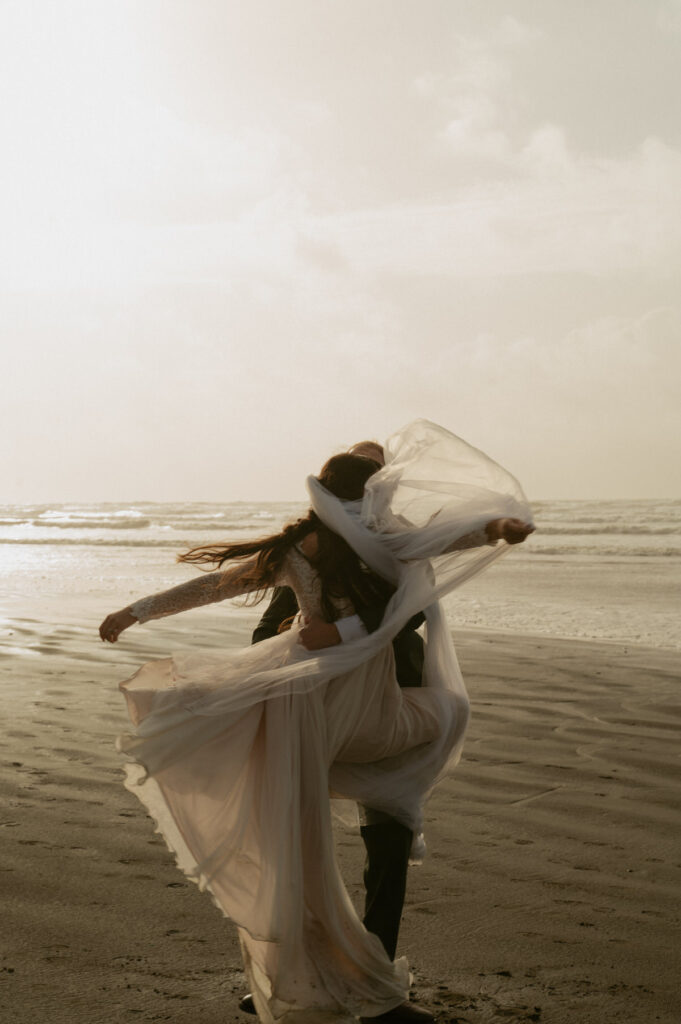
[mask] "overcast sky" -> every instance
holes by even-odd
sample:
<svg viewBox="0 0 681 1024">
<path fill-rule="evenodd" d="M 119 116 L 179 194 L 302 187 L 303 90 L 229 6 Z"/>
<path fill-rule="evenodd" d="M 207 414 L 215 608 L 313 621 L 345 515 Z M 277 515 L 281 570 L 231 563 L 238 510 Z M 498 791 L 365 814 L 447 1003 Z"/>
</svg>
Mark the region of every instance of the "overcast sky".
<svg viewBox="0 0 681 1024">
<path fill-rule="evenodd" d="M 417 416 L 432 419 L 485 450 L 519 476 L 531 498 L 681 497 L 681 0 L 514 0 L 128 0 L 1 0 L 0 5 L 0 331 L 1 501 L 294 499 L 328 455 L 362 438 L 382 439 Z"/>
</svg>

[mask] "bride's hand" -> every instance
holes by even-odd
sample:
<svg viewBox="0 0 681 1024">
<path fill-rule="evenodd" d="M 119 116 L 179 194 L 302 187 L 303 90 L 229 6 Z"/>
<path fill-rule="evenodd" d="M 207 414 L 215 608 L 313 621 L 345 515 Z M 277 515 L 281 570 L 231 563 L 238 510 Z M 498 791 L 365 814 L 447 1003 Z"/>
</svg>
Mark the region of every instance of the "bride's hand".
<svg viewBox="0 0 681 1024">
<path fill-rule="evenodd" d="M 509 545 L 521 543 L 535 530 L 535 526 L 514 518 L 501 518 L 488 523 L 486 527 L 486 532 L 490 541 L 494 542 L 500 539 L 506 541 Z"/>
<path fill-rule="evenodd" d="M 326 622 L 318 616 L 309 616 L 304 618 L 304 624 L 299 631 L 298 642 L 309 651 L 320 650 L 341 643 L 341 637 L 335 624 Z"/>
<path fill-rule="evenodd" d="M 128 608 L 126 608 L 107 616 L 100 626 L 99 631 L 100 638 L 104 641 L 114 643 L 122 632 L 138 621 Z"/>
</svg>

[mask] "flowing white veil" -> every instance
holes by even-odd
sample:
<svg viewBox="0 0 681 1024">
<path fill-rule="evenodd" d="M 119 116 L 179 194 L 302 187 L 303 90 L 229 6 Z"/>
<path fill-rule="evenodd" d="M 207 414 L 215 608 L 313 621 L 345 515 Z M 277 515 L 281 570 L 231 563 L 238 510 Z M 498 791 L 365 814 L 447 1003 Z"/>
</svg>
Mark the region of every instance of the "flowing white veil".
<svg viewBox="0 0 681 1024">
<path fill-rule="evenodd" d="M 418 420 L 392 436 L 386 444 L 386 466 L 368 481 L 363 502 L 343 502 L 328 493 L 313 476 L 307 480 L 313 507 L 324 523 L 343 537 L 372 569 L 398 586 L 378 630 L 361 643 L 369 653 L 386 643 L 421 609 L 426 614 L 426 653 L 424 685 L 454 694 L 457 708 L 449 730 L 444 732 L 439 741 L 419 750 L 372 765 L 334 765 L 331 772 L 332 789 L 390 814 L 417 831 L 421 828 L 423 802 L 444 771 L 459 760 L 469 713 L 466 689 L 439 599 L 485 569 L 509 550 L 507 543 L 448 551 L 458 541 L 497 518 L 512 517 L 531 523 L 532 513 L 518 480 L 486 455 L 430 421 Z"/>
</svg>

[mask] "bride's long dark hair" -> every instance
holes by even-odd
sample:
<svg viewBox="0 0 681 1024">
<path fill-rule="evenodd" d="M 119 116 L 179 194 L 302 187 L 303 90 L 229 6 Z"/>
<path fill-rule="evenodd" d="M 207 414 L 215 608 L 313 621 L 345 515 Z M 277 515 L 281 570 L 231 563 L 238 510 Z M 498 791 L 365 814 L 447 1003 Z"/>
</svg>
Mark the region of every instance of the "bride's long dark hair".
<svg viewBox="0 0 681 1024">
<path fill-rule="evenodd" d="M 194 548 L 178 557 L 181 562 L 222 566 L 225 562 L 242 560 L 258 555 L 244 579 L 252 588 L 250 600 L 254 604 L 274 585 L 287 552 L 313 531 L 317 536 L 318 549 L 311 561 L 320 577 L 322 610 L 327 622 L 338 618 L 333 599 L 348 598 L 367 626 L 371 609 L 386 603 L 394 591 L 393 586 L 369 570 L 343 538 L 325 526 L 311 508 L 305 516 L 285 526 L 279 533 L 262 538 L 224 545 L 207 545 Z M 324 465 L 317 479 L 329 491 L 342 500 L 356 500 L 362 497 L 366 482 L 381 466 L 366 456 L 344 453 L 332 457 Z"/>
</svg>

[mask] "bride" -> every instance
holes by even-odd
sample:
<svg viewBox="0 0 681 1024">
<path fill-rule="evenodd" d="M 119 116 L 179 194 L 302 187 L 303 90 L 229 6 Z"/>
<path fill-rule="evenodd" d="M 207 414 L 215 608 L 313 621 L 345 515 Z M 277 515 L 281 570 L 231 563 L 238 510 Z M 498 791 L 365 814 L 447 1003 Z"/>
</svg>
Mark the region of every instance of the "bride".
<svg viewBox="0 0 681 1024">
<path fill-rule="evenodd" d="M 243 651 L 191 651 L 145 665 L 121 686 L 135 730 L 119 738 L 118 745 L 128 760 L 126 784 L 146 806 L 181 867 L 237 925 L 246 972 L 258 1014 L 264 1023 L 335 1022 L 390 1015 L 408 999 L 409 974 L 405 958 L 390 961 L 379 939 L 364 928 L 348 897 L 334 857 L 329 796 L 354 799 L 386 813 L 419 834 L 425 800 L 436 782 L 460 755 L 468 717 L 468 698 L 438 600 L 532 532 L 530 511 L 518 482 L 488 457 L 436 425 L 420 419 L 387 442 L 384 468 L 362 455 L 335 455 L 308 484 L 312 509 L 273 537 L 191 550 L 181 561 L 217 565 L 219 569 L 109 615 L 99 628 L 102 639 L 113 642 L 131 625 L 244 594 L 258 597 L 275 584 L 293 588 L 303 616 L 334 620 L 386 605 L 380 627 L 360 639 L 323 650 L 307 651 L 298 641 L 299 626 Z M 391 638 L 422 608 L 427 616 L 424 687 L 401 689 L 396 682 Z"/>
</svg>

